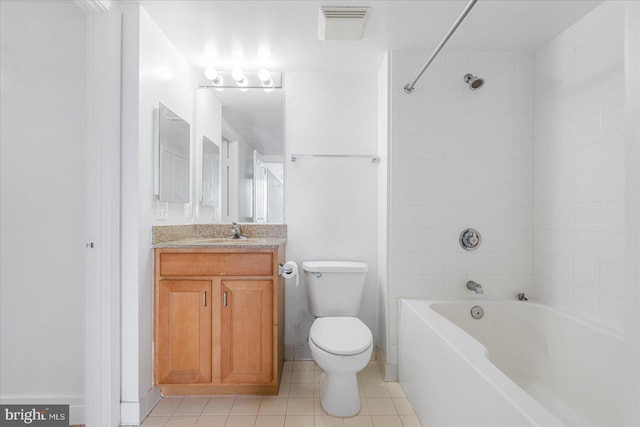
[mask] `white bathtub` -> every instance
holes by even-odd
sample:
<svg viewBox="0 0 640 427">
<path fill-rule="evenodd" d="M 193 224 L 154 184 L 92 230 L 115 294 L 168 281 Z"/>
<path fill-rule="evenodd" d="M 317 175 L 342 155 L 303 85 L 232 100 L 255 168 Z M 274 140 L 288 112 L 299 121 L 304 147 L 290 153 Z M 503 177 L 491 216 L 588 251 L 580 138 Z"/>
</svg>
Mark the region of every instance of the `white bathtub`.
<svg viewBox="0 0 640 427">
<path fill-rule="evenodd" d="M 419 300 L 401 300 L 399 336 L 399 369 L 400 381 L 423 426 L 507 427 L 530 426 L 594 426 L 611 427 L 623 425 L 623 342 L 621 337 L 597 328 L 543 305 L 531 302 L 466 300 L 447 302 Z M 470 315 L 470 309 L 477 304 L 485 310 L 484 318 L 477 320 Z"/>
</svg>

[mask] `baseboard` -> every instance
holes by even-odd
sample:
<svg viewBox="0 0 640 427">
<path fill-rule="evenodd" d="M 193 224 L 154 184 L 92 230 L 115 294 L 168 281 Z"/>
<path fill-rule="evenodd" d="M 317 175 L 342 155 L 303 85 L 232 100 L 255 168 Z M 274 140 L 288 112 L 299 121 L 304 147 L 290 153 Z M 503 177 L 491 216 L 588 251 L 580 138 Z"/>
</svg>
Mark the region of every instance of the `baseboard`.
<svg viewBox="0 0 640 427">
<path fill-rule="evenodd" d="M 378 368 L 382 374 L 385 381 L 395 382 L 399 380 L 399 374 L 398 364 L 393 364 L 387 363 L 386 358 L 386 354 L 379 352 L 377 359 Z"/>
<path fill-rule="evenodd" d="M 152 387 L 143 398 L 144 406 L 145 411 L 143 415 L 142 420 L 147 416 L 160 400 L 162 398 L 161 391 L 161 387 Z"/>
<path fill-rule="evenodd" d="M 142 420 L 141 415 L 141 406 L 140 402 L 121 402 L 120 409 L 121 409 L 120 420 L 120 426 L 136 426 L 140 425 Z"/>
<path fill-rule="evenodd" d="M 121 402 L 121 426 L 139 426 L 159 401 L 161 399 L 160 388 L 156 387 L 152 387 L 145 395 L 141 397 L 139 402 Z"/>
<path fill-rule="evenodd" d="M 85 401 L 84 396 L 53 396 L 49 395 L 23 396 L 14 396 L 0 395 L 0 402 L 3 404 L 36 404 L 40 405 L 44 404 L 59 405 L 69 405 L 69 424 L 72 425 L 85 424 Z"/>
</svg>

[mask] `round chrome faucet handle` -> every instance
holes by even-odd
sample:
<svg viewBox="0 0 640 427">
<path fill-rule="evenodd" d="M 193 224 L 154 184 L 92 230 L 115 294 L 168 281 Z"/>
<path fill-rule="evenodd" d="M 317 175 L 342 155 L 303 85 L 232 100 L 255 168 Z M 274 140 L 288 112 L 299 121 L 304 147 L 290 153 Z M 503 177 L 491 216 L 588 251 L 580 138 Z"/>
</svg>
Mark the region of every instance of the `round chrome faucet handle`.
<svg viewBox="0 0 640 427">
<path fill-rule="evenodd" d="M 476 249 L 481 243 L 481 237 L 480 233 L 476 230 L 472 228 L 468 228 L 463 230 L 459 237 L 459 243 L 462 248 L 469 251 Z"/>
</svg>

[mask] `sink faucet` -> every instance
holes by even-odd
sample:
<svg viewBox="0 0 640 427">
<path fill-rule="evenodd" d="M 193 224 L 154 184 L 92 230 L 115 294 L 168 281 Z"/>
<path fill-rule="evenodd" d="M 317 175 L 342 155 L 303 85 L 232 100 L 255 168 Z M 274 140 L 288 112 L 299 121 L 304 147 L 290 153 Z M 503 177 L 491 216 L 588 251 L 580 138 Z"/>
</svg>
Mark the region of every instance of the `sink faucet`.
<svg viewBox="0 0 640 427">
<path fill-rule="evenodd" d="M 474 291 L 477 294 L 483 294 L 483 287 L 478 283 L 474 281 L 470 280 L 471 281 L 467 281 L 466 285 L 467 289 Z"/>
<path fill-rule="evenodd" d="M 232 234 L 231 238 L 234 239 L 241 239 L 242 235 L 240 226 L 238 223 L 234 222 L 232 224 Z"/>
</svg>

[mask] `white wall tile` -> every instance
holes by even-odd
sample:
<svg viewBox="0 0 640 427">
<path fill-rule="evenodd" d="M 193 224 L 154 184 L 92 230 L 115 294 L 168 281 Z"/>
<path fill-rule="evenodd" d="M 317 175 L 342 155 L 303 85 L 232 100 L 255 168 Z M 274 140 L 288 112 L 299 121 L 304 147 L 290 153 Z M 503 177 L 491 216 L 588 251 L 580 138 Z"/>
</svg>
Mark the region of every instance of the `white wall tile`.
<svg viewBox="0 0 640 427">
<path fill-rule="evenodd" d="M 603 232 L 601 235 L 601 260 L 604 262 L 620 264 L 624 264 L 625 246 L 625 237 L 624 233 L 611 233 Z"/>
<path fill-rule="evenodd" d="M 606 201 L 601 204 L 602 211 L 601 218 L 602 231 L 611 232 L 624 232 L 625 226 L 625 203 L 622 201 Z"/>
<path fill-rule="evenodd" d="M 600 289 L 602 293 L 604 293 L 620 297 L 624 296 L 625 277 L 624 270 L 624 266 L 620 264 L 603 263 L 600 264 Z"/>
<path fill-rule="evenodd" d="M 599 272 L 600 262 L 592 260 L 576 259 L 574 261 L 574 275 L 575 285 L 582 288 L 587 288 L 593 290 L 599 290 Z"/>
<path fill-rule="evenodd" d="M 599 321 L 599 305 L 600 301 L 598 292 L 580 287 L 575 287 L 574 290 L 574 305 L 573 305 L 575 313 L 581 316 L 595 321 Z"/>
<path fill-rule="evenodd" d="M 624 300 L 622 297 L 603 294 L 600 297 L 600 321 L 604 324 L 611 327 L 616 330 L 620 331 L 623 330 L 624 324 Z"/>
<path fill-rule="evenodd" d="M 603 141 L 611 138 L 623 136 L 624 132 L 625 117 L 624 104 L 621 104 L 614 107 L 602 109 L 601 121 L 601 132 L 600 137 Z"/>
<path fill-rule="evenodd" d="M 442 83 L 417 102 L 404 103 L 393 110 L 391 119 L 393 131 L 391 146 L 393 162 L 391 173 L 391 235 L 389 307 L 390 324 L 395 325 L 397 310 L 393 296 L 433 298 L 456 298 L 477 297 L 465 288 L 466 281 L 472 278 L 485 286 L 485 297 L 513 298 L 518 289 L 532 289 L 533 217 L 533 117 L 534 111 L 533 56 L 525 54 L 450 51 L 443 54 L 443 66 L 437 71 Z M 466 253 L 458 244 L 458 235 L 466 226 L 479 228 L 484 239 L 480 250 Z M 392 56 L 392 75 L 402 74 L 415 57 L 413 52 L 393 51 Z M 478 75 L 487 79 L 487 85 L 479 91 L 469 91 L 461 77 L 471 69 Z M 393 353 L 397 330 L 391 325 L 388 350 Z M 391 94 L 392 100 L 406 96 L 398 85 Z M 392 234 L 410 232 L 418 236 L 396 236 Z M 519 72 L 517 91 L 515 85 L 516 68 Z M 420 183 L 412 182 L 417 179 L 416 171 L 420 172 Z M 418 205 L 421 209 L 421 218 L 416 218 Z M 418 249 L 417 241 L 423 242 Z"/>
<path fill-rule="evenodd" d="M 621 327 L 621 320 L 614 310 L 623 311 L 617 299 L 623 295 L 624 269 L 623 265 L 624 253 L 624 93 L 623 8 L 605 2 L 535 53 L 534 226 L 535 292 L 542 301 L 614 327 Z"/>
<path fill-rule="evenodd" d="M 574 233 L 574 255 L 576 258 L 596 261 L 600 261 L 600 232 L 578 232 Z"/>
</svg>

